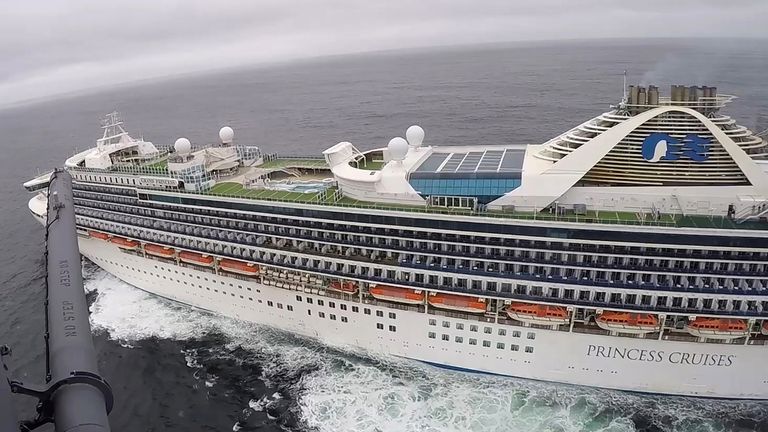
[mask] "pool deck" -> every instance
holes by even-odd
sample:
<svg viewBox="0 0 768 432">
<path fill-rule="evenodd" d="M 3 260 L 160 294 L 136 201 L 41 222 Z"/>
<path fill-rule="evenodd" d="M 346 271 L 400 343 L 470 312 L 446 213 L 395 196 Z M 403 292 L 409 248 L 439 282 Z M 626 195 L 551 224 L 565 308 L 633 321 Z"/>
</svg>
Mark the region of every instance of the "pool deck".
<svg viewBox="0 0 768 432">
<path fill-rule="evenodd" d="M 664 214 L 656 221 L 647 215 L 643 218 L 640 214 L 628 212 L 604 211 L 589 211 L 582 215 L 564 215 L 557 216 L 542 212 L 534 213 L 491 211 L 475 211 L 463 208 L 447 208 L 391 204 L 362 201 L 343 196 L 336 196 L 337 187 L 330 187 L 324 192 L 307 193 L 245 188 L 242 184 L 229 181 L 220 183 L 209 190 L 205 194 L 269 201 L 292 202 L 340 207 L 395 211 L 489 217 L 509 219 L 534 220 L 558 222 L 594 223 L 598 224 L 648 226 L 719 229 L 768 230 L 768 222 L 750 222 L 738 223 L 723 217 L 695 216 L 685 216 Z"/>
</svg>

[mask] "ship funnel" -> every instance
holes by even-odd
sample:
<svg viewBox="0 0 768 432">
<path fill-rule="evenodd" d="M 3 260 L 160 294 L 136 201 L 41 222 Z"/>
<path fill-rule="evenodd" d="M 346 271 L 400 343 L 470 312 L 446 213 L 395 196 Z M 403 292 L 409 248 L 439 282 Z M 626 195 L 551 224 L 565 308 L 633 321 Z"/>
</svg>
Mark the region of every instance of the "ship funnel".
<svg viewBox="0 0 768 432">
<path fill-rule="evenodd" d="M 648 93 L 647 100 L 648 98 L 647 104 L 653 106 L 657 106 L 659 103 L 659 94 L 658 87 L 656 86 L 650 85 L 648 88 Z"/>
</svg>

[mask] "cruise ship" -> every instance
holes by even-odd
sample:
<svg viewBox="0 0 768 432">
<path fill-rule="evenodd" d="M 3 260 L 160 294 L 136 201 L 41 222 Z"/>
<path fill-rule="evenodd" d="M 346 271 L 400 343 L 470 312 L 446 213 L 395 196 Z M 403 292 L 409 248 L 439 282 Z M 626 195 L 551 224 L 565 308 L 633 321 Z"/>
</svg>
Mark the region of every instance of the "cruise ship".
<svg viewBox="0 0 768 432">
<path fill-rule="evenodd" d="M 222 127 L 215 145 L 193 145 L 185 137 L 166 147 L 129 136 L 116 112 L 107 116 L 96 146 L 66 159 L 63 169 L 71 175 L 81 255 L 125 282 L 153 294 L 202 309 L 309 337 L 328 345 L 403 358 L 447 368 L 552 382 L 656 394 L 737 399 L 768 399 L 768 173 L 768 141 L 720 111 L 736 98 L 711 87 L 672 85 L 669 96 L 661 96 L 658 86 L 626 86 L 622 100 L 607 111 L 542 144 L 439 146 L 417 125 L 377 149 L 362 151 L 348 141 L 332 145 L 319 156 L 284 156 L 236 140 L 232 128 Z M 47 187 L 56 170 L 23 184 L 33 195 L 28 205 L 39 223 L 46 223 Z"/>
</svg>

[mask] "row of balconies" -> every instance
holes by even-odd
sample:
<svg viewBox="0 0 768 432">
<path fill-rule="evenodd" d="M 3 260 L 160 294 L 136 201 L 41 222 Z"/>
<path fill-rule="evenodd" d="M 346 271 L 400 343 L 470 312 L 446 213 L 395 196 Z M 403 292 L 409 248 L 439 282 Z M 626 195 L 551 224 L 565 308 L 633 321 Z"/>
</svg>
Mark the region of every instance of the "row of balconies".
<svg viewBox="0 0 768 432">
<path fill-rule="evenodd" d="M 339 248 L 342 254 L 351 249 L 359 248 L 362 252 L 358 255 L 369 255 L 381 251 L 393 254 L 407 254 L 405 258 L 417 264 L 448 266 L 494 272 L 530 272 L 532 268 L 540 266 L 556 266 L 565 269 L 601 272 L 588 277 L 626 280 L 628 272 L 646 272 L 654 279 L 639 279 L 645 282 L 655 282 L 658 275 L 648 272 L 658 272 L 675 275 L 667 279 L 684 286 L 706 284 L 691 281 L 691 277 L 701 275 L 747 277 L 768 277 L 768 263 L 751 263 L 673 260 L 654 258 L 641 259 L 625 256 L 601 256 L 544 252 L 533 252 L 523 249 L 492 249 L 490 255 L 488 248 L 465 245 L 414 242 L 409 240 L 378 238 L 375 242 L 368 238 L 345 234 L 289 228 L 277 228 L 273 226 L 258 232 L 259 237 L 255 237 L 246 231 L 229 229 L 224 221 L 213 219 L 203 222 L 216 223 L 229 234 L 246 236 L 245 241 L 291 242 L 308 243 L 308 247 L 316 249 L 328 245 Z M 118 222 L 120 218 L 137 216 L 116 212 L 125 208 L 106 203 L 83 202 L 79 199 L 77 203 L 99 208 L 80 207 L 79 212 L 94 217 L 110 217 Z M 169 220 L 164 223 L 155 223 L 158 216 L 153 216 L 153 222 L 150 226 L 162 229 L 171 229 L 173 224 L 181 223 L 177 229 L 207 236 L 211 235 L 207 227 Z"/>
<path fill-rule="evenodd" d="M 590 286 L 583 289 L 548 286 L 543 291 L 543 285 L 529 285 L 522 292 L 519 285 L 514 292 L 505 290 L 503 285 L 494 285 L 494 289 L 481 290 L 466 285 L 467 279 L 414 273 L 395 269 L 383 269 L 333 261 L 327 257 L 290 256 L 286 253 L 258 251 L 251 256 L 252 260 L 261 264 L 326 276 L 372 283 L 382 283 L 398 286 L 421 288 L 439 291 L 450 291 L 474 295 L 485 295 L 500 298 L 506 298 L 589 307 L 601 307 L 665 313 L 702 314 L 768 317 L 768 300 L 753 299 L 692 297 L 668 292 L 662 293 L 647 293 L 606 291 Z M 133 237 L 145 241 L 158 242 L 157 238 L 138 228 L 121 226 L 78 216 L 78 225 Z M 178 236 L 167 235 L 163 237 L 167 246 L 190 248 L 194 242 L 200 252 L 215 248 L 212 241 L 183 242 Z M 229 247 L 215 251 L 220 255 L 243 259 L 243 255 L 235 248 Z M 199 247 L 205 242 L 210 247 Z"/>
<path fill-rule="evenodd" d="M 255 246 L 272 251 L 290 251 L 304 256 L 333 257 L 343 260 L 368 265 L 382 264 L 444 274 L 456 274 L 459 281 L 466 277 L 482 277 L 478 281 L 491 278 L 496 279 L 585 286 L 652 291 L 678 291 L 687 293 L 745 295 L 767 295 L 765 280 L 741 278 L 737 279 L 693 276 L 694 280 L 676 280 L 664 274 L 648 277 L 649 273 L 623 273 L 618 280 L 605 279 L 605 272 L 597 270 L 583 271 L 561 274 L 561 269 L 556 267 L 532 266 L 535 272 L 525 271 L 519 267 L 508 270 L 495 270 L 484 265 L 466 267 L 455 262 L 449 266 L 443 259 L 438 263 L 430 262 L 423 256 L 386 251 L 339 247 L 335 245 L 305 242 L 294 240 L 256 238 L 216 229 L 201 229 L 183 224 L 168 223 L 162 230 L 184 235 L 200 236 L 219 242 L 233 243 L 247 247 Z M 146 218 L 132 217 L 129 221 L 127 216 L 105 212 L 96 212 L 86 209 L 79 210 L 90 213 L 90 217 L 102 219 L 112 217 L 115 222 L 143 226 L 152 230 L 153 222 Z M 473 289 L 484 289 L 483 282 L 478 282 L 482 285 L 472 285 Z"/>
<path fill-rule="evenodd" d="M 413 231 L 402 229 L 364 227 L 352 225 L 340 226 L 336 224 L 293 219 L 289 220 L 272 217 L 264 218 L 256 217 L 252 219 L 270 219 L 256 222 L 222 218 L 221 215 L 201 215 L 182 208 L 140 202 L 138 207 L 129 203 L 124 206 L 107 208 L 117 211 L 191 223 L 198 225 L 216 225 L 227 228 L 266 234 L 291 235 L 302 228 L 317 233 L 310 238 L 320 241 L 327 240 L 322 236 L 342 234 L 344 243 L 354 242 L 347 237 L 356 234 L 360 236 L 360 245 L 391 246 L 392 242 L 402 243 L 405 248 L 415 248 L 455 252 L 463 256 L 487 259 L 508 256 L 511 249 L 518 258 L 530 258 L 532 263 L 547 259 L 540 254 L 568 254 L 573 256 L 560 258 L 555 257 L 556 260 L 574 262 L 579 253 L 583 255 L 594 255 L 596 259 L 613 257 L 620 259 L 630 255 L 636 255 L 638 260 L 643 259 L 643 268 L 652 264 L 647 262 L 649 254 L 653 259 L 678 258 L 670 263 L 704 261 L 760 261 L 768 264 L 768 252 L 745 252 L 693 249 L 667 249 L 621 245 L 598 245 L 586 242 L 570 243 L 462 235 L 451 233 L 434 233 Z M 99 195 L 100 199 L 88 202 L 79 199 L 78 204 L 107 209 L 104 205 L 108 198 Z M 737 267 L 733 271 L 760 271 L 757 267 L 741 270 Z M 708 268 L 698 268 L 693 264 L 692 270 L 707 272 Z M 158 206 L 172 208 L 177 211 L 153 209 Z M 221 211 L 211 210 L 231 217 L 236 215 Z M 529 252 L 529 256 L 517 254 L 517 250 Z M 680 268 L 676 263 L 665 267 L 672 269 Z M 728 272 L 730 269 L 718 268 L 718 272 Z M 604 262 L 613 265 L 622 263 Z M 478 239 L 484 243 L 478 246 Z"/>
</svg>

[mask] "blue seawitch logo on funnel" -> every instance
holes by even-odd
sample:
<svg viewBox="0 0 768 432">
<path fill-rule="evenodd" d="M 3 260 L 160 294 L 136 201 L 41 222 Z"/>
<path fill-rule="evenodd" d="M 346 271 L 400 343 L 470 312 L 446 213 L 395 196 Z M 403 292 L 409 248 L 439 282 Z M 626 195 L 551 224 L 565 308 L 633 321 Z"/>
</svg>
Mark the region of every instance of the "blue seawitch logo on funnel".
<svg viewBox="0 0 768 432">
<path fill-rule="evenodd" d="M 642 155 L 645 160 L 651 162 L 657 162 L 661 160 L 678 160 L 682 157 L 686 157 L 696 162 L 705 161 L 708 157 L 707 152 L 711 141 L 707 139 L 694 134 L 688 134 L 681 140 L 664 133 L 655 133 L 650 135 L 643 141 L 642 148 Z"/>
</svg>

